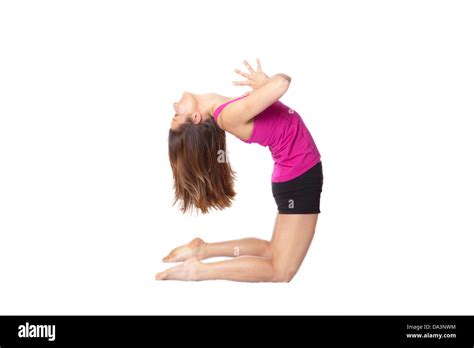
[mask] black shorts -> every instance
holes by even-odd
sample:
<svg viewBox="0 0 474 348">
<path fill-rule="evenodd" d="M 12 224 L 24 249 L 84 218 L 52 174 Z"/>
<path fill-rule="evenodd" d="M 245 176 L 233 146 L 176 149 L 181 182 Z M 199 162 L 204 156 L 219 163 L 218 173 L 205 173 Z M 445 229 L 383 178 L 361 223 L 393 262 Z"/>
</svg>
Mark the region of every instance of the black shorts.
<svg viewBox="0 0 474 348">
<path fill-rule="evenodd" d="M 320 214 L 320 199 L 323 183 L 323 174 L 321 161 L 306 172 L 295 178 L 285 182 L 272 182 L 272 192 L 274 197 L 280 214 Z"/>
</svg>

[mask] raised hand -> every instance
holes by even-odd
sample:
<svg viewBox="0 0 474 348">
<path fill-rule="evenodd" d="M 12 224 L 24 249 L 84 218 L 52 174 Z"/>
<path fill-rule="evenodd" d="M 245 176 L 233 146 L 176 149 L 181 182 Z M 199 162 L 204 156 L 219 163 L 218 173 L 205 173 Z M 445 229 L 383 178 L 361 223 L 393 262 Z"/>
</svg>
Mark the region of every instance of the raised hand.
<svg viewBox="0 0 474 348">
<path fill-rule="evenodd" d="M 246 78 L 246 81 L 233 81 L 233 85 L 244 86 L 250 86 L 254 90 L 255 90 L 263 86 L 268 81 L 269 77 L 262 71 L 260 61 L 261 60 L 257 59 L 257 70 L 255 71 L 245 59 L 243 63 L 248 69 L 249 73 L 242 72 L 238 69 L 234 70 L 236 73 Z"/>
</svg>

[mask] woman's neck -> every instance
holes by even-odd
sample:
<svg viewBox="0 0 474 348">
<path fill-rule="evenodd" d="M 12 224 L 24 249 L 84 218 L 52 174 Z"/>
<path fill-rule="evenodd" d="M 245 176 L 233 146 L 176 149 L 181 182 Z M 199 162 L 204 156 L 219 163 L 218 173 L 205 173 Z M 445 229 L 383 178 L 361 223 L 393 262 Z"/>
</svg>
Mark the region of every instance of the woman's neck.
<svg viewBox="0 0 474 348">
<path fill-rule="evenodd" d="M 195 95 L 198 103 L 198 107 L 201 113 L 206 119 L 212 117 L 217 107 L 226 102 L 231 100 L 233 98 L 220 95 L 216 93 L 208 93 L 206 94 Z"/>
</svg>

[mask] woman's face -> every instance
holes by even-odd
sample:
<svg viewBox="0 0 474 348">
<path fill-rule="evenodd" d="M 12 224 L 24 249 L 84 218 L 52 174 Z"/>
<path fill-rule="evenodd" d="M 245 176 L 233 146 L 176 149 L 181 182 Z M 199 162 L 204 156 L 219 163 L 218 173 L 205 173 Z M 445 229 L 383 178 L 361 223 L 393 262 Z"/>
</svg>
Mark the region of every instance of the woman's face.
<svg viewBox="0 0 474 348">
<path fill-rule="evenodd" d="M 173 117 L 171 124 L 171 128 L 174 130 L 187 120 L 190 115 L 195 111 L 197 106 L 197 102 L 194 96 L 191 93 L 184 91 L 181 98 L 178 102 L 172 103 L 175 111 L 175 115 Z"/>
</svg>

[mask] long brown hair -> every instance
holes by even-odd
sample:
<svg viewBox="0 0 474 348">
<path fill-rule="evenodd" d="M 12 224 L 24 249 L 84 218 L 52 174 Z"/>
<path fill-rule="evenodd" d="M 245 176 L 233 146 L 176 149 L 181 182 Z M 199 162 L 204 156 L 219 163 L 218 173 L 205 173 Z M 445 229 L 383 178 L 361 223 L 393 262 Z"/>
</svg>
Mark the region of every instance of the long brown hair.
<svg viewBox="0 0 474 348">
<path fill-rule="evenodd" d="M 188 119 L 177 129 L 169 131 L 169 156 L 174 182 L 175 198 L 173 204 L 180 203 L 180 208 L 183 213 L 194 208 L 198 209 L 203 213 L 208 213 L 211 208 L 221 210 L 230 206 L 235 195 L 234 186 L 235 174 L 227 160 L 226 139 L 225 131 L 218 127 L 214 119 L 210 118 L 197 124 Z"/>
</svg>

